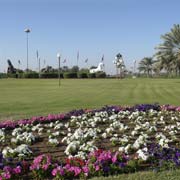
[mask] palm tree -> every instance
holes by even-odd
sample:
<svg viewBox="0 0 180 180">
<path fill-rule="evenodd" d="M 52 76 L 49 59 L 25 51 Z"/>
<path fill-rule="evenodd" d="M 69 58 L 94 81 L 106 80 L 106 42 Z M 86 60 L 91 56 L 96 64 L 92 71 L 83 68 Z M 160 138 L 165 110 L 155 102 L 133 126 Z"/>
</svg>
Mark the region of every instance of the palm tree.
<svg viewBox="0 0 180 180">
<path fill-rule="evenodd" d="M 147 74 L 147 77 L 151 76 L 150 75 L 150 73 L 152 73 L 153 64 L 154 62 L 152 57 L 144 57 L 139 63 L 139 67 L 138 68 L 141 73 L 142 71 Z"/>
<path fill-rule="evenodd" d="M 156 49 L 157 49 L 156 58 L 161 61 L 165 69 L 168 67 L 169 70 L 167 71 L 172 71 L 176 73 L 177 75 L 178 71 L 180 75 L 180 25 L 178 24 L 176 25 L 174 25 L 170 32 L 166 33 L 166 34 L 161 36 L 163 43 L 159 45 Z"/>
</svg>

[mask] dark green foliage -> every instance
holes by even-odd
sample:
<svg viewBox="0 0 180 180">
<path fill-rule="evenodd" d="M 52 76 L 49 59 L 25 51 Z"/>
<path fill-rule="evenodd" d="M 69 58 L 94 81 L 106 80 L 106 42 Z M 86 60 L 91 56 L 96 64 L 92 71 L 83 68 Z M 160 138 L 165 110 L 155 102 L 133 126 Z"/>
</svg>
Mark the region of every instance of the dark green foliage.
<svg viewBox="0 0 180 180">
<path fill-rule="evenodd" d="M 7 74 L 5 73 L 0 73 L 0 78 L 7 78 Z"/>
<path fill-rule="evenodd" d="M 96 74 L 94 73 L 89 73 L 88 76 L 88 78 L 96 78 Z"/>
<path fill-rule="evenodd" d="M 39 78 L 39 73 L 35 72 L 28 72 L 30 73 L 25 73 L 23 74 L 23 78 Z"/>
<path fill-rule="evenodd" d="M 77 66 L 73 66 L 70 70 L 70 72 L 76 72 L 76 74 L 79 70 L 79 67 Z"/>
<path fill-rule="evenodd" d="M 106 78 L 106 73 L 104 72 L 99 72 L 95 74 L 96 78 Z"/>
<path fill-rule="evenodd" d="M 53 73 L 50 72 L 48 73 L 41 73 L 40 77 L 43 78 L 58 78 L 59 76 L 57 72 L 51 72 Z M 62 74 L 61 72 L 60 77 L 63 78 L 63 73 Z"/>
<path fill-rule="evenodd" d="M 77 78 L 77 73 L 75 72 L 68 72 L 64 73 L 64 78 Z"/>
<path fill-rule="evenodd" d="M 8 73 L 7 76 L 9 78 L 18 78 L 18 74 L 15 73 L 15 74 Z"/>
<path fill-rule="evenodd" d="M 78 74 L 78 78 L 88 78 L 88 77 L 87 73 L 83 72 L 79 72 Z"/>
</svg>

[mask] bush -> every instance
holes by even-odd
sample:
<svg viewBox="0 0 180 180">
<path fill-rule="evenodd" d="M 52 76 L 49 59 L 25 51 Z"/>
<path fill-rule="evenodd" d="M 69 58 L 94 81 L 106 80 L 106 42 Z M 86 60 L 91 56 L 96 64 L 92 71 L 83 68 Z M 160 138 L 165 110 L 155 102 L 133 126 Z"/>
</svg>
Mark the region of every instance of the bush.
<svg viewBox="0 0 180 180">
<path fill-rule="evenodd" d="M 88 78 L 96 78 L 96 74 L 94 73 L 89 73 L 88 76 Z"/>
<path fill-rule="evenodd" d="M 7 78 L 7 74 L 5 73 L 0 73 L 0 78 Z"/>
<path fill-rule="evenodd" d="M 30 72 L 28 73 L 24 73 L 22 77 L 25 78 L 39 78 L 39 73 L 35 72 Z"/>
<path fill-rule="evenodd" d="M 88 78 L 88 77 L 87 73 L 83 72 L 79 72 L 78 74 L 78 78 Z"/>
<path fill-rule="evenodd" d="M 58 76 L 59 76 L 57 72 L 54 72 L 50 73 L 41 73 L 40 77 L 43 78 L 58 78 Z M 63 73 L 60 73 L 60 77 L 63 78 Z"/>
<path fill-rule="evenodd" d="M 24 77 L 24 73 L 18 73 L 17 76 L 18 74 L 18 78 L 23 78 Z"/>
<path fill-rule="evenodd" d="M 8 73 L 7 76 L 9 78 L 18 78 L 18 74 L 12 74 Z"/>
<path fill-rule="evenodd" d="M 99 72 L 95 74 L 96 78 L 105 78 L 106 77 L 106 73 L 104 72 Z"/>
<path fill-rule="evenodd" d="M 77 78 L 77 73 L 75 72 L 68 72 L 64 73 L 64 78 Z"/>
</svg>

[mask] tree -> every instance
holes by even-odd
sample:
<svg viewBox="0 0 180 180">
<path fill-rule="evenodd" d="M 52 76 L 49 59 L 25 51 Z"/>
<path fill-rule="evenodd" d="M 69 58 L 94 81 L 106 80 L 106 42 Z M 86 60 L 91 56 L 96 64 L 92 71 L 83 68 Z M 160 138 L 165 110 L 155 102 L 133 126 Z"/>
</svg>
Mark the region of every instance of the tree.
<svg viewBox="0 0 180 180">
<path fill-rule="evenodd" d="M 71 72 L 78 72 L 79 71 L 79 67 L 78 66 L 74 66 L 71 68 Z"/>
<path fill-rule="evenodd" d="M 141 73 L 142 71 L 147 74 L 147 77 L 151 76 L 149 75 L 152 74 L 153 62 L 154 64 L 153 58 L 151 57 L 144 57 L 139 63 L 139 67 L 138 68 Z"/>
<path fill-rule="evenodd" d="M 180 26 L 179 24 L 175 24 L 171 30 L 170 32 L 166 33 L 166 34 L 161 36 L 161 37 L 163 41 L 164 42 L 157 47 L 156 46 L 157 52 L 155 55 L 158 60 L 161 61 L 161 65 L 162 64 L 164 69 L 166 69 L 168 74 L 174 72 L 177 76 L 178 72 L 180 75 Z"/>
</svg>

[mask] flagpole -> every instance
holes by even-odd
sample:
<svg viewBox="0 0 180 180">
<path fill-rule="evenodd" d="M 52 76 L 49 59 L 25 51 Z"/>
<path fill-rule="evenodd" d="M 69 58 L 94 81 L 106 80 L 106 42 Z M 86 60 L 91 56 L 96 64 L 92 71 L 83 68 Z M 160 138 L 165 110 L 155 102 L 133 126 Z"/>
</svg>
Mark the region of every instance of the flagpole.
<svg viewBox="0 0 180 180">
<path fill-rule="evenodd" d="M 20 64 L 18 59 L 18 71 L 20 67 L 19 68 Z"/>
<path fill-rule="evenodd" d="M 40 57 L 39 59 L 39 79 L 40 77 Z"/>
<path fill-rule="evenodd" d="M 77 65 L 78 67 L 79 57 L 79 50 L 77 53 Z"/>
</svg>

